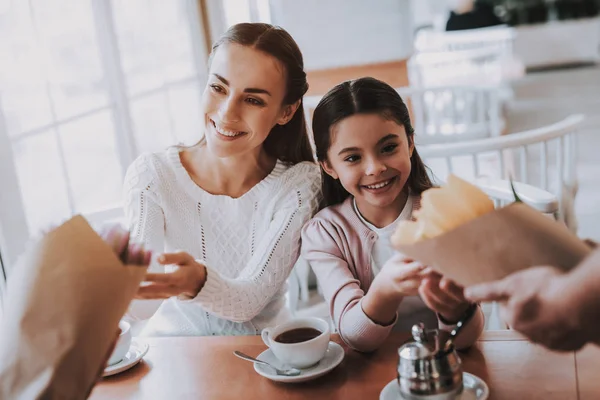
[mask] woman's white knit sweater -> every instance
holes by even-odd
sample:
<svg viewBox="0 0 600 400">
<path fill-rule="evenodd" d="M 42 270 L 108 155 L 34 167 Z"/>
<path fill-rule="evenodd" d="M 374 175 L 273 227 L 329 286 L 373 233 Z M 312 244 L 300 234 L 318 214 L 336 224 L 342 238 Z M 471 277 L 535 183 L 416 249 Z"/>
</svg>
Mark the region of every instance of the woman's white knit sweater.
<svg viewBox="0 0 600 400">
<path fill-rule="evenodd" d="M 306 162 L 291 166 L 278 161 L 270 174 L 239 198 L 210 194 L 195 184 L 181 163 L 178 148 L 172 147 L 163 152 L 142 155 L 129 167 L 125 180 L 125 195 L 126 213 L 133 241 L 142 243 L 156 254 L 182 250 L 205 262 L 207 269 L 207 279 L 201 291 L 193 300 L 183 300 L 174 297 L 164 301 L 147 323 L 142 334 L 151 336 L 220 335 L 236 335 L 259 334 L 264 327 L 276 324 L 287 316 L 285 305 L 286 280 L 299 255 L 300 231 L 316 210 L 320 196 L 320 173 L 317 165 Z M 136 318 L 136 309 L 145 301 L 135 301 L 130 310 L 130 316 Z M 160 271 L 162 267 L 154 262 L 149 270 Z"/>
</svg>

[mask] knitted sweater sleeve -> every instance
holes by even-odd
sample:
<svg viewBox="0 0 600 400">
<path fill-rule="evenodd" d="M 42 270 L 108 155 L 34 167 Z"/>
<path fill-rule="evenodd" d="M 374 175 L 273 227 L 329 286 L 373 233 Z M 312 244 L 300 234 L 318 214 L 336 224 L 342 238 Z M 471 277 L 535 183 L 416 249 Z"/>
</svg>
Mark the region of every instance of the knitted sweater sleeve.
<svg viewBox="0 0 600 400">
<path fill-rule="evenodd" d="M 126 221 L 130 234 L 130 242 L 135 243 L 140 243 L 153 252 L 153 261 L 148 269 L 152 272 L 164 272 L 164 267 L 154 260 L 154 255 L 164 252 L 165 221 L 159 193 L 157 176 L 153 161 L 153 154 L 144 154 L 139 157 L 130 165 L 125 176 L 123 192 Z M 163 300 L 133 300 L 126 314 L 126 319 L 133 322 L 150 318 L 158 308 Z"/>
<path fill-rule="evenodd" d="M 131 236 L 131 241 L 135 243 L 142 243 L 148 249 L 157 254 L 164 251 L 164 232 L 165 222 L 157 185 L 157 176 L 152 161 L 152 155 L 146 154 L 137 158 L 128 169 L 126 175 L 124 183 L 124 199 L 126 220 Z"/>
</svg>

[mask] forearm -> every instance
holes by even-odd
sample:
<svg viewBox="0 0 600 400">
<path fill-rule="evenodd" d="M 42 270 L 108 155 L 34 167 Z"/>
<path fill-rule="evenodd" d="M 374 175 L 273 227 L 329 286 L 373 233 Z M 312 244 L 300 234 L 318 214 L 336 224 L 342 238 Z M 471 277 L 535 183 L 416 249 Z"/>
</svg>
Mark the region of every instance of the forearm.
<svg viewBox="0 0 600 400">
<path fill-rule="evenodd" d="M 396 320 L 395 318 L 387 325 L 381 325 L 371 319 L 364 311 L 362 304 L 366 297 L 359 300 L 354 300 L 347 305 L 339 317 L 338 328 L 340 336 L 348 346 L 355 350 L 363 352 L 370 352 L 379 348 L 387 338 L 393 327 Z"/>
<path fill-rule="evenodd" d="M 557 299 L 564 301 L 578 318 L 582 330 L 591 341 L 600 342 L 600 250 L 596 250 L 572 271 L 562 278 L 562 293 L 559 291 L 555 292 L 557 296 L 563 295 L 564 299 Z"/>
<path fill-rule="evenodd" d="M 402 296 L 387 296 L 382 290 L 377 287 L 372 287 L 367 293 L 362 300 L 362 308 L 365 314 L 374 322 L 380 325 L 390 325 L 395 320 L 398 308 L 403 298 Z"/>
<path fill-rule="evenodd" d="M 387 338 L 393 327 L 396 320 L 396 310 L 394 310 L 392 317 L 388 319 L 386 325 L 378 323 L 365 313 L 363 303 L 366 297 L 358 282 L 350 276 L 337 275 L 337 279 L 335 273 L 324 275 L 332 277 L 338 283 L 334 285 L 334 281 L 324 280 L 326 284 L 322 286 L 324 296 L 330 306 L 330 312 L 342 340 L 350 347 L 357 351 L 368 352 L 376 350 Z M 317 268 L 318 276 L 324 277 L 322 269 Z"/>
<path fill-rule="evenodd" d="M 207 266 L 205 279 L 202 283 L 202 287 L 195 297 L 180 296 L 179 300 L 199 304 L 205 310 L 217 317 L 235 322 L 247 322 L 255 318 L 264 308 L 277 292 L 281 290 L 289 271 L 283 268 L 276 273 L 267 270 L 265 274 L 272 275 L 270 279 L 255 279 L 250 278 L 234 279 L 221 275 L 218 271 Z"/>
</svg>

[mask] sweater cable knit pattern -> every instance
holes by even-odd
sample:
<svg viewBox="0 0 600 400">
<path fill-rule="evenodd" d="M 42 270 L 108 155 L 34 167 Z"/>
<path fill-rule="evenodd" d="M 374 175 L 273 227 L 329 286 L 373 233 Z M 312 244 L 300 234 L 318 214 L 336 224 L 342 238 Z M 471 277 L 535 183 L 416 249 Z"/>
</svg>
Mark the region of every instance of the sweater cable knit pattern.
<svg viewBox="0 0 600 400">
<path fill-rule="evenodd" d="M 178 148 L 172 147 L 163 152 L 142 155 L 128 168 L 124 189 L 127 220 L 129 224 L 133 241 L 142 243 L 156 253 L 184 250 L 207 265 L 207 279 L 203 288 L 195 298 L 188 300 L 173 298 L 163 301 L 146 326 L 143 335 L 223 335 L 258 334 L 262 328 L 275 324 L 288 316 L 285 307 L 285 282 L 299 255 L 300 230 L 317 209 L 320 195 L 320 173 L 317 165 L 305 162 L 290 166 L 278 161 L 270 174 L 239 198 L 210 194 L 195 184 L 181 163 Z M 162 270 L 161 266 L 153 262 L 149 269 L 158 272 Z M 130 316 L 136 317 L 135 304 L 130 309 Z"/>
</svg>

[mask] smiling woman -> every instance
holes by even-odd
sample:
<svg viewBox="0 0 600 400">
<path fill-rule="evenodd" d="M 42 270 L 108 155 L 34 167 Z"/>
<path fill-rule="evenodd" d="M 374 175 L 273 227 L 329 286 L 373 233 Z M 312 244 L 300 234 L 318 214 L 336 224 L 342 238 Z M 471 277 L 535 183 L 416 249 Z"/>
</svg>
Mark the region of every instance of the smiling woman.
<svg viewBox="0 0 600 400">
<path fill-rule="evenodd" d="M 294 40 L 285 30 L 266 24 L 237 24 L 213 45 L 210 61 L 209 79 L 203 97 L 203 105 L 208 119 L 206 137 L 209 148 L 211 141 L 211 126 L 227 131 L 232 125 L 241 122 L 251 129 L 252 137 L 244 140 L 257 140 L 264 144 L 265 154 L 276 155 L 284 161 L 294 163 L 313 160 L 305 125 L 304 111 L 301 105 L 302 97 L 308 89 L 302 55 Z M 241 140 L 236 146 L 242 146 Z"/>
<path fill-rule="evenodd" d="M 204 126 L 198 128 L 199 138 L 203 130 L 202 139 L 192 147 L 171 147 L 165 151 L 141 156 L 129 169 L 125 182 L 126 210 L 133 238 L 156 253 L 167 252 L 159 257 L 138 293 L 139 299 L 166 299 L 148 322 L 142 335 L 211 335 L 256 334 L 264 327 L 275 324 L 287 317 L 284 301 L 284 284 L 299 254 L 300 230 L 316 209 L 319 201 L 319 171 L 314 162 L 304 122 L 302 98 L 308 87 L 300 50 L 286 31 L 267 24 L 245 24 L 234 25 L 213 47 L 209 65 L 209 78 L 204 90 L 201 104 Z"/>
<path fill-rule="evenodd" d="M 262 144 L 270 136 L 272 127 L 284 125 L 293 117 L 300 103 L 300 99 L 290 104 L 283 104 L 286 90 L 285 74 L 278 60 L 272 57 L 265 57 L 264 53 L 257 51 L 253 48 L 237 44 L 225 44 L 221 50 L 216 52 L 212 58 L 209 78 L 203 99 L 203 105 L 208 124 L 205 136 L 208 148 L 218 156 L 225 156 L 249 149 L 261 150 Z M 252 65 L 260 66 L 260 68 L 248 68 Z"/>
</svg>

